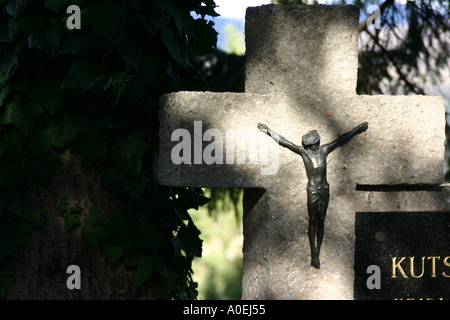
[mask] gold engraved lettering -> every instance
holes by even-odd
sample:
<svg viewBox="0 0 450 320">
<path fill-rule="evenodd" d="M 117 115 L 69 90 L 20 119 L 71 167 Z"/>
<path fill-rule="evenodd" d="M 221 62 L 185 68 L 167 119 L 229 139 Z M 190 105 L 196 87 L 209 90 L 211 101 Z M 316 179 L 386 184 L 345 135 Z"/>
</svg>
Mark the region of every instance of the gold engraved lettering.
<svg viewBox="0 0 450 320">
<path fill-rule="evenodd" d="M 425 276 L 435 278 L 438 276 L 442 276 L 446 278 L 450 278 L 450 269 L 445 269 L 437 275 L 436 269 L 437 265 L 441 260 L 444 267 L 450 268 L 450 256 L 443 257 L 439 256 L 423 256 L 419 257 L 409 256 L 409 269 L 408 267 L 408 263 L 404 261 L 407 257 L 391 257 L 391 268 L 392 266 L 391 278 L 396 278 L 399 273 L 403 278 L 407 278 L 410 276 L 413 278 L 421 278 Z M 416 265 L 417 263 L 416 258 L 421 259 L 421 267 Z M 429 263 L 425 262 L 429 260 L 431 261 Z"/>
<path fill-rule="evenodd" d="M 410 259 L 410 273 L 413 278 L 421 278 L 424 274 L 424 265 L 425 257 L 421 257 L 422 263 L 422 270 L 420 274 L 421 275 L 416 276 L 414 270 L 414 257 L 409 257 Z"/>
<path fill-rule="evenodd" d="M 450 262 L 448 261 L 450 257 L 450 256 L 448 256 L 444 258 L 443 262 L 445 266 L 450 267 Z M 445 271 L 443 272 L 442 273 L 443 276 L 448 278 L 449 276 L 450 278 L 450 275 L 446 274 Z"/>
<path fill-rule="evenodd" d="M 408 278 L 408 277 L 404 271 L 401 265 L 402 261 L 407 257 L 401 257 L 400 261 L 398 262 L 396 262 L 397 257 L 391 257 L 392 261 L 392 273 L 391 277 L 394 278 L 396 278 L 396 269 L 398 269 L 401 274 L 404 278 Z"/>
<path fill-rule="evenodd" d="M 436 277 L 436 264 L 435 259 L 436 259 L 440 260 L 440 256 L 431 256 L 427 258 L 427 260 L 431 259 L 432 261 L 432 266 L 431 277 Z"/>
</svg>

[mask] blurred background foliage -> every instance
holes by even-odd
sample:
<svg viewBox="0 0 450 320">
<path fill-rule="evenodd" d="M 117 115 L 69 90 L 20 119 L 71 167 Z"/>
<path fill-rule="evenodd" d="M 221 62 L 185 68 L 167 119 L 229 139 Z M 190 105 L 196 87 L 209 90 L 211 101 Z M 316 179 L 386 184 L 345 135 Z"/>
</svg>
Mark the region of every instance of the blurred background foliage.
<svg viewBox="0 0 450 320">
<path fill-rule="evenodd" d="M 242 249 L 243 239 L 242 218 L 243 212 L 242 203 L 243 189 L 230 189 L 214 188 L 204 190 L 205 196 L 210 197 L 210 201 L 206 206 L 202 206 L 198 211 L 190 210 L 191 216 L 196 225 L 202 232 L 200 236 L 204 241 L 202 259 L 194 259 L 193 266 L 194 273 L 193 280 L 199 283 L 199 299 L 240 299 L 242 290 L 241 286 L 242 274 Z"/>
</svg>

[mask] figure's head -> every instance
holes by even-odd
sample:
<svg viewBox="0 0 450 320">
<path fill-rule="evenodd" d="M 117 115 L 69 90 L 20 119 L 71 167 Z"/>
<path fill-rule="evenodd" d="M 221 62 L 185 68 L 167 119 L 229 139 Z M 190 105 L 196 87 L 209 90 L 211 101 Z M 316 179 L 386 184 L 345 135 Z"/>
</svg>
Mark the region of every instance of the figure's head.
<svg viewBox="0 0 450 320">
<path fill-rule="evenodd" d="M 313 130 L 309 132 L 302 137 L 302 144 L 304 148 L 311 148 L 318 147 L 320 143 L 320 137 L 317 131 L 315 130 Z"/>
</svg>

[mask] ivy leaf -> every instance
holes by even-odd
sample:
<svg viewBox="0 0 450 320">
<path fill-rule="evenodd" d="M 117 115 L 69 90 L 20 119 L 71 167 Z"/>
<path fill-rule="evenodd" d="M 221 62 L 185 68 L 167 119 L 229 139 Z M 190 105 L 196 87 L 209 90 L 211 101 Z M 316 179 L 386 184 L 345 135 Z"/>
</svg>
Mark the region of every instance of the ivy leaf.
<svg viewBox="0 0 450 320">
<path fill-rule="evenodd" d="M 7 42 L 11 43 L 14 39 L 19 33 L 20 31 L 17 23 L 16 20 L 11 17 L 8 19 L 2 19 L 2 21 L 0 21 L 0 42 Z"/>
<path fill-rule="evenodd" d="M 138 69 L 141 58 L 142 46 L 142 41 L 137 37 L 133 37 L 131 38 L 126 40 L 122 43 L 119 46 L 123 57 L 125 61 L 127 66 L 127 70 L 129 70 L 132 66 L 134 69 Z"/>
<path fill-rule="evenodd" d="M 155 2 L 155 6 L 160 10 L 166 15 L 170 15 L 174 20 L 177 28 L 180 34 L 184 33 L 188 35 L 192 35 L 191 20 L 187 15 L 183 14 L 181 10 L 177 10 L 172 2 L 173 1 L 159 1 Z"/>
<path fill-rule="evenodd" d="M 24 219 L 32 221 L 37 221 L 41 215 L 41 212 L 37 211 L 34 211 L 28 210 L 24 213 L 23 217 Z"/>
<path fill-rule="evenodd" d="M 132 231 L 132 240 L 135 246 L 142 247 L 140 248 L 154 249 L 160 246 L 164 245 L 164 241 L 158 234 L 155 230 L 153 223 L 150 219 L 141 219 L 136 221 L 136 223 Z"/>
<path fill-rule="evenodd" d="M 105 243 L 104 248 L 104 252 L 110 264 L 113 265 L 124 253 L 127 248 L 131 247 L 131 243 L 125 238 L 119 237 L 121 238 L 114 238 L 110 239 Z"/>
<path fill-rule="evenodd" d="M 49 135 L 47 131 L 42 131 L 35 134 L 34 134 L 29 144 L 30 149 L 31 149 L 38 160 L 42 160 L 48 152 L 50 149 L 52 143 L 52 137 L 50 136 Z"/>
<path fill-rule="evenodd" d="M 82 215 L 80 214 L 82 214 L 82 210 L 83 210 L 81 206 L 73 206 L 75 207 L 71 207 L 69 210 L 69 213 L 74 214 Z"/>
<path fill-rule="evenodd" d="M 73 0 L 71 1 L 73 5 L 77 5 L 79 6 L 83 4 L 86 0 Z"/>
<path fill-rule="evenodd" d="M 9 201 L 7 209 L 9 210 L 16 215 L 20 217 L 21 215 L 22 217 L 23 207 L 23 203 L 21 198 L 17 194 L 13 194 Z"/>
<path fill-rule="evenodd" d="M 125 179 L 124 183 L 123 190 L 129 193 L 132 199 L 140 203 L 143 201 L 146 201 L 146 188 L 141 185 L 143 184 L 130 179 Z"/>
<path fill-rule="evenodd" d="M 132 78 L 132 76 L 127 74 L 128 73 L 117 73 L 115 76 L 115 80 L 114 78 L 111 82 L 113 88 L 116 92 L 116 104 L 117 104 L 121 96 L 125 89 L 126 89 L 127 85 Z"/>
<path fill-rule="evenodd" d="M 89 66 L 88 61 L 84 60 L 75 60 L 72 64 L 70 71 L 64 79 L 61 85 L 61 89 L 65 88 L 78 89 L 85 89 L 89 87 L 99 79 L 95 74 L 88 72 Z"/>
<path fill-rule="evenodd" d="M 196 11 L 197 13 L 203 17 L 207 16 L 216 17 L 221 15 L 219 14 L 215 11 L 216 5 L 214 2 L 214 0 L 205 0 L 207 1 L 202 1 L 203 5 L 198 7 Z"/>
<path fill-rule="evenodd" d="M 129 8 L 125 6 L 122 3 L 115 0 L 102 1 L 99 5 L 93 6 L 86 11 L 89 10 L 90 20 L 89 24 L 94 32 L 105 37 L 110 40 L 113 38 L 116 29 L 119 22 L 120 16 L 126 14 Z"/>
<path fill-rule="evenodd" d="M 98 206 L 94 206 L 89 208 L 89 213 L 86 217 L 85 219 L 85 223 L 88 225 L 103 225 L 104 223 L 103 217 L 101 216 L 100 209 Z"/>
<path fill-rule="evenodd" d="M 67 143 L 74 140 L 78 134 L 80 132 L 84 130 L 86 126 L 86 120 L 85 116 L 79 115 L 65 115 L 62 121 L 58 125 L 55 129 L 55 137 L 57 142 L 60 147 Z"/>
<path fill-rule="evenodd" d="M 63 119 L 56 128 L 56 136 L 58 137 L 59 143 L 61 146 L 68 142 L 73 140 L 76 136 L 78 131 L 77 126 L 78 125 L 70 116 L 66 115 L 65 115 Z"/>
<path fill-rule="evenodd" d="M 16 18 L 19 13 L 26 7 L 31 0 L 17 0 L 13 1 L 9 1 L 5 6 L 6 12 L 15 18 Z"/>
<path fill-rule="evenodd" d="M 154 270 L 167 279 L 168 277 L 167 269 L 161 261 L 160 257 L 154 254 L 146 255 L 141 252 L 132 256 L 125 261 L 125 265 L 132 266 L 137 265 L 136 269 L 133 275 L 133 287 L 136 289 L 140 287 L 150 276 L 152 271 Z"/>
<path fill-rule="evenodd" d="M 63 30 L 61 26 L 55 24 L 49 27 L 45 30 L 37 30 L 30 34 L 28 41 L 29 50 L 30 49 L 35 47 L 48 53 L 53 55 L 59 47 L 61 39 L 62 31 Z"/>
<path fill-rule="evenodd" d="M 86 38 L 83 42 L 78 34 L 71 34 L 62 38 L 60 46 L 58 50 L 55 55 L 72 54 L 76 54 L 84 50 L 88 45 L 88 41 Z"/>
<path fill-rule="evenodd" d="M 0 140 L 0 155 L 3 159 L 8 158 L 17 161 L 20 159 L 21 152 L 23 140 L 21 136 L 18 131 L 13 131 L 3 135 Z"/>
<path fill-rule="evenodd" d="M 87 224 L 82 227 L 81 235 L 91 246 L 95 248 L 100 242 L 102 240 L 107 237 L 107 232 L 105 227 L 101 225 L 93 226 L 95 225 Z"/>
<path fill-rule="evenodd" d="M 7 86 L 0 86 L 0 108 L 3 105 L 4 99 L 8 96 L 9 92 L 9 85 L 5 85 Z"/>
<path fill-rule="evenodd" d="M 1 56 L 0 63 L 0 85 L 2 84 L 9 79 L 9 78 L 13 73 L 17 66 L 18 62 L 16 54 L 10 52 L 6 52 Z"/>
<path fill-rule="evenodd" d="M 92 136 L 84 136 L 79 139 L 73 147 L 72 150 L 73 153 L 81 154 L 84 167 L 89 169 L 93 165 L 98 158 L 106 159 L 107 154 L 107 150 L 106 141 L 99 135 Z"/>
<path fill-rule="evenodd" d="M 130 266 L 136 266 L 136 270 L 134 271 L 133 278 L 133 287 L 136 289 L 142 285 L 149 277 L 151 273 L 152 269 L 152 263 L 150 259 L 141 251 L 134 254 L 127 258 L 123 265 Z"/>
<path fill-rule="evenodd" d="M 10 197 L 10 194 L 5 192 L 1 193 L 0 194 L 0 210 L 2 210 L 2 211 L 6 208 L 7 208 Z"/>
<path fill-rule="evenodd" d="M 162 30 L 162 37 L 165 45 L 171 55 L 175 60 L 179 64 L 183 67 L 187 69 L 191 65 L 188 61 L 188 57 L 187 48 L 179 42 L 170 29 L 165 26 Z"/>
<path fill-rule="evenodd" d="M 38 167 L 40 168 L 35 171 L 34 172 L 37 177 L 40 178 L 44 185 L 47 185 L 54 172 L 54 168 L 57 162 L 61 161 L 61 158 L 59 154 L 52 150 L 48 153 L 48 154 L 42 161 L 38 162 Z"/>
<path fill-rule="evenodd" d="M 3 161 L 3 163 L 0 167 L 0 186 L 2 187 L 4 186 L 8 188 L 11 192 L 17 193 L 20 189 L 20 180 L 22 179 L 21 175 L 16 173 L 21 169 L 19 165 L 10 161 Z"/>
<path fill-rule="evenodd" d="M 80 215 L 74 214 L 69 214 L 71 213 L 64 215 L 65 227 L 66 231 L 69 231 L 73 229 L 78 225 L 80 224 L 80 219 L 81 219 Z"/>
<path fill-rule="evenodd" d="M 151 260 L 149 258 L 145 258 L 141 260 L 140 260 L 135 271 L 134 270 L 133 279 L 133 287 L 136 289 L 140 287 L 150 276 L 151 272 L 153 268 L 153 264 Z"/>
<path fill-rule="evenodd" d="M 56 127 L 52 126 L 48 126 L 50 127 L 45 128 L 42 132 L 49 141 L 51 145 L 52 146 L 57 147 L 61 147 L 61 146 L 58 141 L 56 135 Z"/>
<path fill-rule="evenodd" d="M 208 203 L 211 199 L 202 195 L 203 194 L 194 193 L 194 192 L 189 195 L 188 195 L 184 198 L 183 199 L 188 208 L 185 209 L 192 209 L 190 208 L 197 210 L 199 209 L 199 206 L 202 206 Z"/>
<path fill-rule="evenodd" d="M 60 216 L 63 216 L 68 210 L 68 198 L 67 196 L 63 196 L 60 203 L 56 208 Z"/>
<path fill-rule="evenodd" d="M 156 255 L 152 254 L 151 257 L 153 264 L 155 270 L 159 273 L 165 278 L 169 277 L 168 276 L 167 268 L 166 267 L 159 257 Z"/>
<path fill-rule="evenodd" d="M 0 210 L 8 210 L 15 214 L 17 216 L 21 217 L 23 212 L 23 203 L 21 198 L 17 193 L 13 193 L 4 192 L 0 193 Z"/>
<path fill-rule="evenodd" d="M 133 102 L 139 105 L 144 105 L 149 102 L 148 101 L 147 99 L 148 95 L 147 95 L 145 83 L 141 81 L 130 81 L 129 83 L 128 81 L 124 91 L 123 92 L 123 96 L 128 98 L 129 99 Z"/>
<path fill-rule="evenodd" d="M 14 123 L 17 128 L 23 128 L 25 134 L 27 135 L 31 129 L 34 124 L 34 118 L 45 111 L 38 105 L 36 101 L 28 99 L 24 100 L 16 96 L 13 102 L 7 105 L 6 108 L 2 123 L 5 124 L 9 124 Z"/>
<path fill-rule="evenodd" d="M 128 137 L 119 141 L 114 145 L 114 149 L 118 156 L 116 162 L 125 172 L 131 175 L 138 176 L 140 172 L 142 165 L 142 161 L 139 159 L 146 153 L 147 144 L 145 141 L 133 138 L 134 137 Z"/>
<path fill-rule="evenodd" d="M 57 13 L 59 13 L 62 7 L 67 5 L 68 0 L 45 0 L 44 3 L 44 7 Z"/>
<path fill-rule="evenodd" d="M 154 82 L 156 78 L 157 74 L 157 70 L 159 65 L 158 59 L 152 53 L 148 53 L 140 60 L 139 69 L 139 73 L 141 76 L 145 81 Z"/>
<path fill-rule="evenodd" d="M 193 256 L 201 257 L 202 253 L 202 242 L 204 241 L 199 238 L 200 232 L 191 220 L 187 226 L 182 226 L 178 233 L 178 238 L 180 239 L 181 249 L 190 257 L 195 257 Z"/>
<path fill-rule="evenodd" d="M 58 110 L 62 103 L 63 99 L 62 93 L 60 90 L 54 89 L 49 89 L 51 90 L 46 90 L 42 92 L 40 98 L 39 96 L 39 100 L 43 107 L 52 113 L 53 113 Z"/>
<path fill-rule="evenodd" d="M 55 151 L 51 151 L 40 161 L 34 156 L 33 152 L 26 152 L 22 164 L 22 170 L 31 170 L 35 177 L 41 180 L 43 184 L 48 184 L 49 180 L 53 173 L 54 167 L 57 161 L 60 161 L 60 157 Z"/>
<path fill-rule="evenodd" d="M 216 48 L 217 37 L 218 33 L 214 28 L 214 23 L 211 21 L 207 21 L 202 19 L 198 19 L 193 21 L 192 25 L 194 29 L 194 33 L 203 35 L 201 38 L 191 37 L 191 45 L 195 48 L 195 52 L 201 56 L 210 53 L 212 48 Z"/>
<path fill-rule="evenodd" d="M 116 211 L 118 210 L 111 212 L 111 220 L 110 220 L 115 232 L 119 233 L 126 234 L 129 232 L 129 226 L 127 221 L 125 220 L 124 215 L 122 211 Z"/>
<path fill-rule="evenodd" d="M 129 256 L 124 263 L 124 265 L 129 267 L 138 265 L 139 264 L 141 260 L 145 259 L 145 254 L 141 251 L 139 251 Z M 1 193 L 0 196 L 1 198 Z"/>
<path fill-rule="evenodd" d="M 28 97 L 33 98 L 38 100 L 41 106 L 42 106 L 52 114 L 60 108 L 63 102 L 63 92 L 64 91 L 60 90 L 61 79 L 54 79 L 51 83 L 47 83 L 38 81 L 34 82 L 30 89 L 24 89 L 28 91 Z"/>
</svg>

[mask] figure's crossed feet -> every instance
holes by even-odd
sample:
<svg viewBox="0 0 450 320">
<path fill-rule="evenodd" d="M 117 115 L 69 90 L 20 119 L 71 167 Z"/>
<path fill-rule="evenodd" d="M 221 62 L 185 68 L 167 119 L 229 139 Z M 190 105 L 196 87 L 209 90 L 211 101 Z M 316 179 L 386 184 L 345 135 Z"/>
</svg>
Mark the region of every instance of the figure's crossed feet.
<svg viewBox="0 0 450 320">
<path fill-rule="evenodd" d="M 316 268 L 319 269 L 320 269 L 320 264 L 319 255 L 318 253 L 314 253 L 311 258 L 311 265 Z"/>
</svg>

